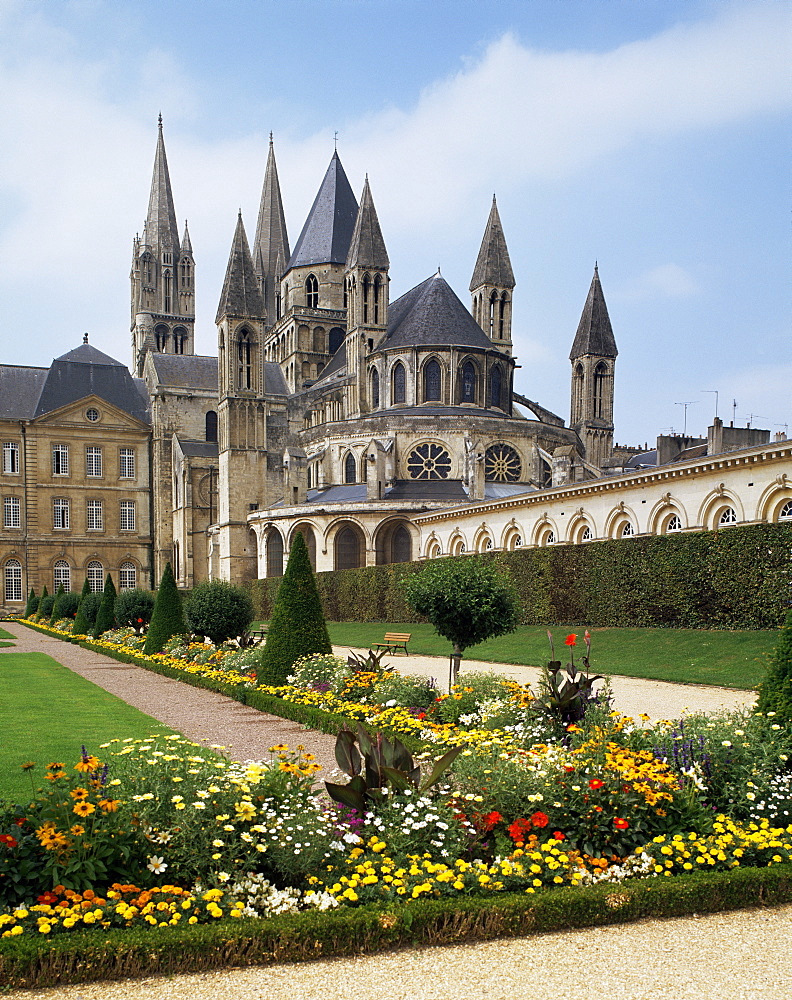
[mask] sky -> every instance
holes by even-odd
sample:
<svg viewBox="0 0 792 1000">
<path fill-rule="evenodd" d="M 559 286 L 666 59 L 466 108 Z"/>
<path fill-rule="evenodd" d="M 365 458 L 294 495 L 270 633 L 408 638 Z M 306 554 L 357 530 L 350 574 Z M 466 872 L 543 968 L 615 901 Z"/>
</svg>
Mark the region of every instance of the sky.
<svg viewBox="0 0 792 1000">
<path fill-rule="evenodd" d="M 570 348 L 597 263 L 619 351 L 615 382 L 615 441 L 640 447 L 660 433 L 705 433 L 717 406 L 721 419 L 792 434 L 792 353 L 790 349 L 790 166 L 792 111 L 792 2 L 788 0 L 153 0 L 0 0 L 0 363 L 45 366 L 80 343 L 86 331 L 94 347 L 130 363 L 129 300 L 131 246 L 145 219 L 160 111 L 178 219 L 188 221 L 196 264 L 196 352 L 216 354 L 215 313 L 239 209 L 253 238 L 270 130 L 274 139 L 290 242 L 293 247 L 333 152 L 336 132 L 340 157 L 358 197 L 367 173 L 389 253 L 392 300 L 439 269 L 464 303 L 494 191 L 517 280 L 513 316 L 518 391 L 569 420 Z"/>
</svg>

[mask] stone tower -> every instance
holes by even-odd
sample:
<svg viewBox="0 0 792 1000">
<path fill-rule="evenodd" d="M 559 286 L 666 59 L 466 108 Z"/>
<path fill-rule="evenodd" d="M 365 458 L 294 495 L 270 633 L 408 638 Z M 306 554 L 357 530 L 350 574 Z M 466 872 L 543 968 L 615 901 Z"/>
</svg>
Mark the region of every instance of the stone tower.
<svg viewBox="0 0 792 1000">
<path fill-rule="evenodd" d="M 260 285 L 267 327 L 272 327 L 280 317 L 280 280 L 285 263 L 290 257 L 288 238 L 275 158 L 272 135 L 270 135 L 269 150 L 263 185 L 253 251 L 254 269 Z"/>
<path fill-rule="evenodd" d="M 158 135 L 148 212 L 142 235 L 134 238 L 131 277 L 131 324 L 133 359 L 132 368 L 137 376 L 142 376 L 146 353 L 150 351 L 183 355 L 194 355 L 194 260 L 186 222 L 183 237 L 179 238 L 160 116 L 158 126 Z"/>
<path fill-rule="evenodd" d="M 255 577 L 257 552 L 245 522 L 249 512 L 265 502 L 267 458 L 267 409 L 265 398 L 263 351 L 265 308 L 240 212 L 238 219 L 217 314 L 218 338 L 219 405 L 218 410 L 219 484 L 218 518 L 219 576 L 224 579 L 239 581 Z"/>
<path fill-rule="evenodd" d="M 599 468 L 611 457 L 614 427 L 613 416 L 615 359 L 618 353 L 596 264 L 594 274 L 570 354 L 572 369 L 571 413 L 570 425 L 578 434 L 584 447 L 586 461 Z"/>
<path fill-rule="evenodd" d="M 387 331 L 389 292 L 389 260 L 367 177 L 347 255 L 345 281 L 347 304 L 347 323 L 346 352 L 347 370 L 354 378 L 351 388 L 357 398 L 350 398 L 348 412 L 351 417 L 367 411 L 373 406 L 371 395 L 379 396 L 379 388 L 368 384 L 370 376 L 366 369 L 366 355 L 378 349 Z M 372 372 L 371 379 L 380 377 Z"/>
<path fill-rule="evenodd" d="M 510 355 L 512 351 L 511 322 L 512 310 L 512 297 L 515 281 L 496 201 L 494 195 L 492 206 L 470 284 L 472 299 L 471 310 L 476 321 L 499 350 Z"/>
</svg>

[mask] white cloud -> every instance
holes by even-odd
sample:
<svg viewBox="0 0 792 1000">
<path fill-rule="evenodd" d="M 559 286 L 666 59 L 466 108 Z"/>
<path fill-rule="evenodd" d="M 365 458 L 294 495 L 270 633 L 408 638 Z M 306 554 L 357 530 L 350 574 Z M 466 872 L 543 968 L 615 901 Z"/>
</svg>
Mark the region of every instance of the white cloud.
<svg viewBox="0 0 792 1000">
<path fill-rule="evenodd" d="M 696 294 L 698 290 L 696 283 L 687 271 L 675 263 L 659 265 L 640 274 L 614 295 L 614 301 L 631 302 L 660 298 L 684 298 Z"/>
</svg>

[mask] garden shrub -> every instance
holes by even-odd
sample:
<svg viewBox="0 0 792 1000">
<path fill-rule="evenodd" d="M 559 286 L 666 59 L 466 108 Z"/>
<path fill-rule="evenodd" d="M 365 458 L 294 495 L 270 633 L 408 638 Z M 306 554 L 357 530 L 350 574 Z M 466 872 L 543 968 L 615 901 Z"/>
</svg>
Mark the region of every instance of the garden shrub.
<svg viewBox="0 0 792 1000">
<path fill-rule="evenodd" d="M 49 620 L 49 625 L 53 625 L 55 621 L 63 616 L 60 612 L 60 603 L 65 591 L 62 583 L 60 583 L 56 591 Z"/>
<path fill-rule="evenodd" d="M 454 686 L 450 694 L 441 696 L 436 707 L 436 714 L 442 722 L 447 723 L 468 725 L 481 722 L 489 716 L 496 715 L 505 709 L 509 694 L 507 687 L 508 679 L 503 675 L 479 671 L 465 673 L 462 681 Z"/>
<path fill-rule="evenodd" d="M 760 685 L 757 706 L 757 711 L 765 714 L 769 712 L 775 713 L 777 722 L 792 726 L 792 607 L 786 613 L 785 621 L 780 629 L 776 645 L 770 659 L 770 664 L 765 678 Z"/>
<path fill-rule="evenodd" d="M 428 678 L 424 676 L 406 676 L 394 673 L 385 677 L 376 683 L 372 692 L 372 699 L 384 705 L 394 704 L 405 707 L 422 710 L 430 707 L 435 701 L 438 695 L 437 683 L 435 678 Z"/>
<path fill-rule="evenodd" d="M 346 680 L 351 676 L 351 671 L 344 659 L 331 653 L 316 653 L 298 658 L 292 665 L 292 671 L 288 678 L 288 683 L 301 687 L 311 689 L 328 690 L 338 694 L 343 688 Z"/>
<path fill-rule="evenodd" d="M 219 645 L 229 639 L 241 637 L 248 629 L 254 617 L 253 605 L 249 593 L 243 588 L 222 580 L 214 580 L 201 582 L 194 588 L 185 603 L 185 615 L 188 626 L 195 634 L 208 637 L 215 645 Z"/>
<path fill-rule="evenodd" d="M 137 588 L 123 591 L 117 597 L 115 609 L 115 617 L 119 626 L 130 626 L 140 631 L 150 623 L 155 603 L 155 598 L 152 592 Z"/>
<path fill-rule="evenodd" d="M 181 598 L 174 579 L 170 563 L 167 562 L 160 582 L 144 649 L 145 654 L 150 655 L 161 651 L 167 641 L 175 635 L 183 634 L 186 630 Z"/>
<path fill-rule="evenodd" d="M 109 572 L 106 576 L 102 598 L 93 628 L 93 638 L 96 639 L 103 633 L 113 628 L 115 623 L 115 603 L 117 598 L 116 590 L 111 576 Z"/>
<path fill-rule="evenodd" d="M 42 594 L 38 607 L 38 620 L 44 622 L 48 622 L 51 617 L 53 608 L 55 601 L 55 595 Z"/>
<path fill-rule="evenodd" d="M 25 609 L 23 613 L 23 617 L 28 618 L 38 609 L 39 599 L 35 593 L 35 589 L 31 588 L 27 601 Z"/>
<path fill-rule="evenodd" d="M 81 598 L 80 604 L 73 631 L 76 634 L 92 634 L 103 598 L 103 593 L 98 593 L 90 592 Z M 81 620 L 85 622 L 85 628 L 77 627 Z"/>
<path fill-rule="evenodd" d="M 95 612 L 92 621 L 88 621 L 86 599 L 91 594 L 90 583 L 86 576 L 80 595 L 77 611 L 75 615 L 73 631 L 74 634 L 87 635 L 92 625 L 95 621 Z M 96 610 L 98 611 L 98 605 Z"/>
<path fill-rule="evenodd" d="M 74 591 L 63 592 L 56 604 L 56 608 L 57 612 L 55 621 L 66 619 L 74 620 L 80 601 L 80 595 Z"/>
</svg>

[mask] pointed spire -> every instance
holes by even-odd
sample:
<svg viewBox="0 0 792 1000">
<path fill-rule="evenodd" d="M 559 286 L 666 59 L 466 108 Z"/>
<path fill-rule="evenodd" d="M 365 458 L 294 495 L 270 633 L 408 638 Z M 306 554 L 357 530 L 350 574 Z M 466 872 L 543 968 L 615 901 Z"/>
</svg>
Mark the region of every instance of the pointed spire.
<svg viewBox="0 0 792 1000">
<path fill-rule="evenodd" d="M 241 212 L 239 214 L 216 318 L 217 324 L 226 316 L 257 318 L 264 318 L 264 308 L 259 285 L 256 278 Z"/>
<path fill-rule="evenodd" d="M 598 357 L 616 358 L 618 353 L 600 280 L 597 265 L 595 264 L 594 274 L 570 354 L 570 361 L 585 355 L 592 355 Z"/>
<path fill-rule="evenodd" d="M 269 148 L 253 250 L 255 271 L 261 282 L 265 304 L 271 321 L 274 317 L 274 284 L 279 276 L 276 272 L 276 263 L 279 256 L 284 260 L 289 258 L 289 244 L 274 152 L 272 133 L 270 133 Z"/>
<path fill-rule="evenodd" d="M 511 289 L 516 285 L 503 230 L 498 211 L 495 195 L 493 195 L 493 202 L 471 281 L 470 292 L 483 285 L 488 285 Z"/>
<path fill-rule="evenodd" d="M 185 225 L 183 235 L 181 242 L 181 251 L 186 254 L 192 254 L 192 248 L 189 234 L 187 221 L 185 219 Z"/>
<path fill-rule="evenodd" d="M 317 195 L 288 264 L 288 268 L 333 262 L 345 265 L 358 211 L 358 205 L 336 150 L 333 155 Z"/>
<path fill-rule="evenodd" d="M 366 178 L 346 261 L 347 268 L 358 266 L 381 270 L 388 270 L 389 260 L 367 177 Z"/>
<path fill-rule="evenodd" d="M 158 136 L 148 212 L 145 229 L 146 242 L 150 245 L 175 252 L 179 251 L 179 239 L 164 142 L 161 113 L 158 122 Z"/>
</svg>

